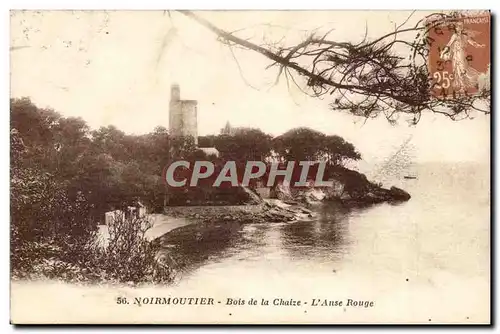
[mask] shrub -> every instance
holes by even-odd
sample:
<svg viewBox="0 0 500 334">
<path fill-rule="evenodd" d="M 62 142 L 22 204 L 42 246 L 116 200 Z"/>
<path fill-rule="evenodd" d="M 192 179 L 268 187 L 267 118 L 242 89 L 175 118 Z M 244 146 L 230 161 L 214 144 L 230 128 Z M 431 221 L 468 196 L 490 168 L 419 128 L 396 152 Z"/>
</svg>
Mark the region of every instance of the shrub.
<svg viewBox="0 0 500 334">
<path fill-rule="evenodd" d="M 149 281 L 154 282 L 168 282 L 172 280 L 174 272 L 172 266 L 166 263 L 157 261 L 157 256 L 159 249 L 159 245 L 149 240 L 146 236 L 146 232 L 152 227 L 152 223 L 147 217 L 141 218 L 126 218 L 122 216 L 117 216 L 108 224 L 108 229 L 109 237 L 106 245 L 102 245 L 95 241 L 90 244 L 87 252 L 90 256 L 89 269 L 96 270 L 96 274 L 102 278 L 108 280 L 113 280 L 123 282 L 131 282 L 136 283 Z"/>
</svg>

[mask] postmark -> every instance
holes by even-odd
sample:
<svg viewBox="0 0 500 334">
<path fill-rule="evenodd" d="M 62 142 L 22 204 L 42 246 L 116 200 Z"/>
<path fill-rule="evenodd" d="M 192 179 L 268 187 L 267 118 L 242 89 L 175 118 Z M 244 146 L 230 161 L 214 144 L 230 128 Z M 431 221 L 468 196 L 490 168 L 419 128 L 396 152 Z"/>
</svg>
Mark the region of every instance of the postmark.
<svg viewBox="0 0 500 334">
<path fill-rule="evenodd" d="M 437 98 L 450 98 L 477 95 L 489 88 L 490 76 L 490 29 L 491 15 L 483 13 L 479 15 L 472 15 L 435 19 L 428 22 L 428 36 L 429 46 L 428 63 L 431 82 L 431 95 Z"/>
</svg>

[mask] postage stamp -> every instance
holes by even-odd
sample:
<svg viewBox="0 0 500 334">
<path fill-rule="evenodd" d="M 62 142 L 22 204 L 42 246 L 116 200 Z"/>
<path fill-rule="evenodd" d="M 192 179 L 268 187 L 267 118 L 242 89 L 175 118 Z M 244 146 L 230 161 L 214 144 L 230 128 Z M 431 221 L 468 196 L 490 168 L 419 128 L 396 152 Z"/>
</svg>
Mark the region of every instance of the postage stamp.
<svg viewBox="0 0 500 334">
<path fill-rule="evenodd" d="M 430 42 L 428 62 L 432 82 L 431 89 L 432 95 L 439 98 L 451 98 L 459 96 L 476 95 L 489 88 L 490 74 L 490 29 L 491 15 L 482 13 L 477 15 L 471 15 L 454 18 L 445 18 L 429 21 L 428 39 Z"/>
</svg>

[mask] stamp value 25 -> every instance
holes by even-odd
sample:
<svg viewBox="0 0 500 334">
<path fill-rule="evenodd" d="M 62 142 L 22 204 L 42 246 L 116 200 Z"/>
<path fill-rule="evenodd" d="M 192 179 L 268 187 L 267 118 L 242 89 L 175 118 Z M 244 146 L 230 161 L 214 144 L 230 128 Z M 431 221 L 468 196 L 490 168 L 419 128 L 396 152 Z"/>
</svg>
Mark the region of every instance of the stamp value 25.
<svg viewBox="0 0 500 334">
<path fill-rule="evenodd" d="M 428 63 L 431 82 L 431 94 L 438 98 L 450 98 L 476 95 L 489 88 L 490 82 L 490 15 L 485 13 L 480 15 L 439 19 L 429 23 L 428 38 L 431 42 L 429 50 Z"/>
</svg>

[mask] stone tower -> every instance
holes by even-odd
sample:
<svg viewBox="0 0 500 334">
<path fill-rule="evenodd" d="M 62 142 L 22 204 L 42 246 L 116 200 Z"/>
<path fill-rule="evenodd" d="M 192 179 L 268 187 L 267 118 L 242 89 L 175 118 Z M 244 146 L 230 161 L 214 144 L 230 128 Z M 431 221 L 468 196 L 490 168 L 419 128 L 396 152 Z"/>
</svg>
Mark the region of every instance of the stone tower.
<svg viewBox="0 0 500 334">
<path fill-rule="evenodd" d="M 180 100 L 180 88 L 178 84 L 173 84 L 171 87 L 171 91 L 169 115 L 169 132 L 171 136 L 193 136 L 196 146 L 198 142 L 197 121 L 197 100 Z"/>
</svg>

